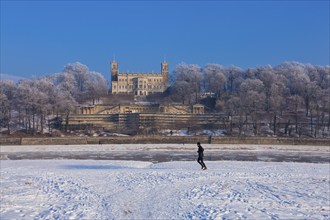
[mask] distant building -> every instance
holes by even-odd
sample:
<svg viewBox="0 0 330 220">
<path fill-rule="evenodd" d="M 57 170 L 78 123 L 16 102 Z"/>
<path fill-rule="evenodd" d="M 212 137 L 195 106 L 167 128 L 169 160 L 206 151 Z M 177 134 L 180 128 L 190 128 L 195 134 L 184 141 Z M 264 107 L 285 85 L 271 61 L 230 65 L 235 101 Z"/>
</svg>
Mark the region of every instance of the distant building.
<svg viewBox="0 0 330 220">
<path fill-rule="evenodd" d="M 165 61 L 161 63 L 161 73 L 119 73 L 118 62 L 112 60 L 111 67 L 111 82 L 112 80 L 111 93 L 114 94 L 132 94 L 138 96 L 146 96 L 155 93 L 160 93 L 164 92 L 167 87 L 169 76 L 168 65 Z"/>
</svg>

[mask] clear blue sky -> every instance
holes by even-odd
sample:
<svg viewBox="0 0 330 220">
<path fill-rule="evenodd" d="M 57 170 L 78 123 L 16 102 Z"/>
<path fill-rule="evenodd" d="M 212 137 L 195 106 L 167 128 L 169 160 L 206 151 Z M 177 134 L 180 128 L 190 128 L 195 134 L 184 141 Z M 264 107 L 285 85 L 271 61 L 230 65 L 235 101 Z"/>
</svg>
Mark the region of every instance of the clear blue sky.
<svg viewBox="0 0 330 220">
<path fill-rule="evenodd" d="M 67 1 L 1 1 L 1 73 L 29 77 L 52 73 L 61 72 L 66 64 L 78 61 L 86 65 L 92 70 L 100 72 L 109 78 L 109 65 L 114 56 L 119 63 L 120 71 L 160 72 L 160 63 L 166 56 L 171 72 L 178 63 L 184 62 L 203 66 L 208 63 L 217 63 L 226 66 L 233 64 L 244 69 L 250 67 L 261 66 L 269 64 L 274 66 L 286 61 L 296 61 L 318 65 L 329 65 L 329 1 L 188 1 Z"/>
</svg>

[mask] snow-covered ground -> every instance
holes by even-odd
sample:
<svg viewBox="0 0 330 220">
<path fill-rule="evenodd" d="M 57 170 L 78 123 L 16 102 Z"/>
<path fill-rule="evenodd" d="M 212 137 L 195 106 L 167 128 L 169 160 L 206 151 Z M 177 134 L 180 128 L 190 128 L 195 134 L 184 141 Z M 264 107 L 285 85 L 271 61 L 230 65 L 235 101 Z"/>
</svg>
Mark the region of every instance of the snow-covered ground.
<svg viewBox="0 0 330 220">
<path fill-rule="evenodd" d="M 330 219 L 330 164 L 255 162 L 220 161 L 207 161 L 208 170 L 202 171 L 197 163 L 192 161 L 184 162 L 170 162 L 154 164 L 150 162 L 126 161 L 65 160 L 64 160 L 1 160 L 1 202 L 0 215 L 1 219 Z"/>
</svg>

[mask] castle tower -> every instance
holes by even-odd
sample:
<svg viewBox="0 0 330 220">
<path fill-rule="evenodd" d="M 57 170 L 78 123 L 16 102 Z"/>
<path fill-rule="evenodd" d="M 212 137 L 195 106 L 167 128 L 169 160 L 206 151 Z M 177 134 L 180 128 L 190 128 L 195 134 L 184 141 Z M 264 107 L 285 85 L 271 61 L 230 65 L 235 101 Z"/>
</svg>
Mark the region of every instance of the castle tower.
<svg viewBox="0 0 330 220">
<path fill-rule="evenodd" d="M 118 67 L 118 62 L 114 61 L 112 61 L 111 66 L 111 81 L 118 81 L 118 76 L 119 72 Z"/>
<path fill-rule="evenodd" d="M 163 81 L 165 88 L 167 87 L 169 78 L 168 63 L 165 61 L 164 60 L 161 64 L 161 73 L 163 77 Z"/>
</svg>

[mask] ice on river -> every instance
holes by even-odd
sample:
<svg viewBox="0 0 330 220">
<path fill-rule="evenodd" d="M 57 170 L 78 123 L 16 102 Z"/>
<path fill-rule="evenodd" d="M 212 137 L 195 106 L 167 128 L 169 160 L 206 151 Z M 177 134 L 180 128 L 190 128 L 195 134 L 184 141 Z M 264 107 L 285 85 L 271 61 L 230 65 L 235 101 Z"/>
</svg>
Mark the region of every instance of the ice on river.
<svg viewBox="0 0 330 220">
<path fill-rule="evenodd" d="M 11 161 L 1 161 L 1 202 L 0 215 L 1 219 L 330 219 L 330 164 L 256 162 L 219 161 L 205 162 L 209 170 L 201 171 L 197 162 L 170 162 L 154 164 L 149 162 L 127 161 L 60 160 L 27 160 Z"/>
</svg>

